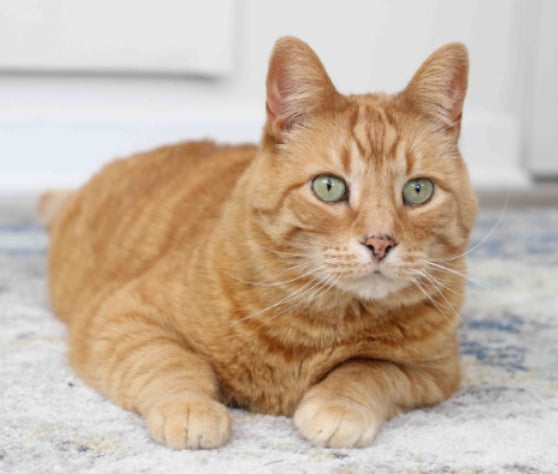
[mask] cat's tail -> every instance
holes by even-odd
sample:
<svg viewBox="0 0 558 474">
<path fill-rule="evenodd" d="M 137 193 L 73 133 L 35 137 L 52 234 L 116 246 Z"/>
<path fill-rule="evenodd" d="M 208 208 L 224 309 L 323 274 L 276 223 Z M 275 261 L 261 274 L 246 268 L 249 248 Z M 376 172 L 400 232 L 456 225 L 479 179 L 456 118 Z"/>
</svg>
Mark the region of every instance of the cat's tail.
<svg viewBox="0 0 558 474">
<path fill-rule="evenodd" d="M 37 215 L 41 223 L 48 229 L 50 229 L 59 211 L 65 202 L 67 202 L 72 195 L 74 191 L 62 190 L 51 190 L 43 193 L 39 198 L 37 205 Z"/>
</svg>

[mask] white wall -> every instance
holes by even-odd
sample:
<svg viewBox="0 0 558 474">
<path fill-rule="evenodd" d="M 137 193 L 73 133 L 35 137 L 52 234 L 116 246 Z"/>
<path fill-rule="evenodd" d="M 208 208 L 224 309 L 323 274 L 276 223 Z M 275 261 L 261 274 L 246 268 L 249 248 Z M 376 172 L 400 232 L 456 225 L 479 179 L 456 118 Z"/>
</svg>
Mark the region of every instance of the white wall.
<svg viewBox="0 0 558 474">
<path fill-rule="evenodd" d="M 525 46 L 530 32 L 524 22 L 531 13 L 525 0 L 421 0 L 371 0 L 319 1 L 285 0 L 278 2 L 264 2 L 260 0 L 237 0 L 235 44 L 233 50 L 233 70 L 227 78 L 207 80 L 179 77 L 101 76 L 70 75 L 2 74 L 0 64 L 0 191 L 34 190 L 50 186 L 77 185 L 102 163 L 114 157 L 170 141 L 205 136 L 231 141 L 258 140 L 264 116 L 264 85 L 268 56 L 276 37 L 291 33 L 307 41 L 318 52 L 338 89 L 343 92 L 396 91 L 403 87 L 420 64 L 435 48 L 448 41 L 462 41 L 469 47 L 471 58 L 470 86 L 464 118 L 462 145 L 474 182 L 478 187 L 524 185 L 527 181 L 521 158 L 525 82 L 523 71 L 528 51 Z M 155 40 L 158 32 L 149 31 Z"/>
</svg>

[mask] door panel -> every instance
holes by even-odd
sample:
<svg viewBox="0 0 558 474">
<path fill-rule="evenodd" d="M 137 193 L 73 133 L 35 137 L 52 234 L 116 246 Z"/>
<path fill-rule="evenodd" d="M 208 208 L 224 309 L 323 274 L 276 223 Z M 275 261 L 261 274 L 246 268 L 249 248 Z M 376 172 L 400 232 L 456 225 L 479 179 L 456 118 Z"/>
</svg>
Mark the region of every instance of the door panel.
<svg viewBox="0 0 558 474">
<path fill-rule="evenodd" d="M 160 74 L 224 75 L 231 71 L 233 58 L 233 44 L 234 0 L 208 0 L 193 2 L 178 0 L 147 1 L 143 0 L 0 0 L 0 71 L 101 72 L 122 72 Z"/>
</svg>

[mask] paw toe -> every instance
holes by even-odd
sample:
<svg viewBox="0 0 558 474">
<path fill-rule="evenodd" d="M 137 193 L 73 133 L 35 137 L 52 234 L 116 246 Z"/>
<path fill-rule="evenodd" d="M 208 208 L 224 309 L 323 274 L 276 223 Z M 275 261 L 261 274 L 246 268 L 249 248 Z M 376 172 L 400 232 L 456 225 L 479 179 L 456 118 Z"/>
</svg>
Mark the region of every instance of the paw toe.
<svg viewBox="0 0 558 474">
<path fill-rule="evenodd" d="M 175 399 L 158 404 L 151 411 L 147 419 L 149 431 L 153 439 L 175 450 L 189 448 L 187 449 L 213 448 L 221 446 L 228 440 L 231 430 L 231 419 L 226 407 L 217 402 L 205 398 L 188 397 L 180 399 Z"/>
<path fill-rule="evenodd" d="M 295 413 L 294 419 L 295 425 L 303 436 L 314 443 L 323 446 L 339 448 L 362 447 L 369 445 L 375 437 L 379 423 L 373 412 L 365 406 L 346 399 L 334 399 L 310 398 L 302 401 Z"/>
</svg>

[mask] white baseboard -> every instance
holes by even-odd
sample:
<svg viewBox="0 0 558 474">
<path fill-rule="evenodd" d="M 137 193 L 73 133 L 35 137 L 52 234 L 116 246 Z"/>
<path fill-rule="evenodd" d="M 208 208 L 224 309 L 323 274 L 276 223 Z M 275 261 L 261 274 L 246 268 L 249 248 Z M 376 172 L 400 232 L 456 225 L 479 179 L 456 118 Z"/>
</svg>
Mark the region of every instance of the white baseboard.
<svg viewBox="0 0 558 474">
<path fill-rule="evenodd" d="M 49 188 L 72 188 L 78 186 L 101 166 L 114 158 L 165 144 L 189 139 L 212 138 L 222 142 L 256 142 L 260 136 L 264 118 L 262 109 L 231 111 L 227 114 L 213 115 L 203 112 L 182 117 L 176 111 L 173 115 L 122 114 L 110 117 L 96 116 L 81 119 L 56 117 L 51 120 L 43 117 L 39 120 L 20 118 L 13 120 L 8 116 L 0 117 L 0 192 L 35 192 Z M 461 145 L 462 152 L 468 164 L 473 185 L 478 189 L 507 189 L 529 186 L 529 177 L 520 162 L 520 139 L 519 126 L 507 117 L 497 116 L 484 111 L 468 110 L 465 115 Z"/>
</svg>

